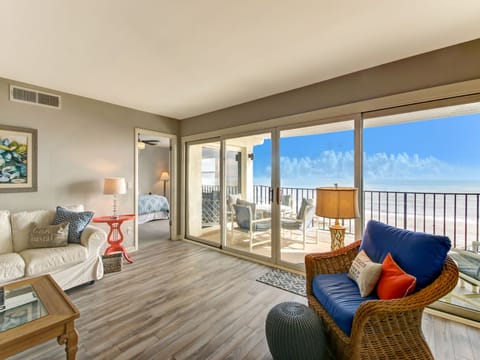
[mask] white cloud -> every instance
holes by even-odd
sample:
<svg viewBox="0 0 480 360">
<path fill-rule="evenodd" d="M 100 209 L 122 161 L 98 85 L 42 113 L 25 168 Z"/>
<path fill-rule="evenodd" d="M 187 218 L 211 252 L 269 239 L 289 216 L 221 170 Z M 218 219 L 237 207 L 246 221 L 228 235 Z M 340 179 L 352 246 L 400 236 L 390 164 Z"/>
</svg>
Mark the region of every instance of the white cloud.
<svg viewBox="0 0 480 360">
<path fill-rule="evenodd" d="M 430 179 L 437 178 L 440 176 L 449 177 L 454 167 L 432 156 L 422 158 L 417 154 L 410 155 L 404 152 L 396 154 L 378 153 L 370 155 L 364 153 L 364 169 L 365 179 Z"/>
<path fill-rule="evenodd" d="M 306 157 L 281 157 L 280 162 L 282 182 L 282 186 L 288 187 L 293 186 L 300 186 L 311 187 L 331 185 L 337 183 L 341 186 L 353 186 L 354 170 L 354 152 L 337 152 L 329 150 L 321 153 L 317 158 Z M 468 170 L 451 165 L 432 156 L 422 157 L 417 154 L 399 153 L 395 154 L 382 152 L 383 153 L 364 154 L 364 175 L 365 181 L 400 180 L 456 179 L 460 176 L 459 172 L 464 173 Z M 254 180 L 269 183 L 270 167 L 262 174 Z"/>
</svg>

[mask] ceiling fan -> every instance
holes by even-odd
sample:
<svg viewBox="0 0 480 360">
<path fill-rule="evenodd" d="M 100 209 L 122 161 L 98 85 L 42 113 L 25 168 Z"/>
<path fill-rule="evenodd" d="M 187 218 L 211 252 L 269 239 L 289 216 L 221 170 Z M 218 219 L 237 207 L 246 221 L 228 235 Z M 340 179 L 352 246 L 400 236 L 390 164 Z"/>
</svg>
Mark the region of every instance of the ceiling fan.
<svg viewBox="0 0 480 360">
<path fill-rule="evenodd" d="M 161 141 L 162 140 L 154 139 L 142 139 L 142 138 L 140 135 L 138 138 L 138 142 L 141 143 L 148 145 L 158 145 Z"/>
<path fill-rule="evenodd" d="M 156 145 L 161 142 L 159 141 L 161 140 L 143 140 L 139 139 L 139 142 L 142 142 L 148 145 Z"/>
</svg>

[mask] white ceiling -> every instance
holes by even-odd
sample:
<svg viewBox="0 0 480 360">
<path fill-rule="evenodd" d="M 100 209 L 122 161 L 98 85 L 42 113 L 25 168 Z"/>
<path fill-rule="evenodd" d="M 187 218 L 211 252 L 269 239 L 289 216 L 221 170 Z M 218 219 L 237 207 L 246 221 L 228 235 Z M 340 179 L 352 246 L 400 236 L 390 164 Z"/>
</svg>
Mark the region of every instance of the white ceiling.
<svg viewBox="0 0 480 360">
<path fill-rule="evenodd" d="M 0 0 L 0 77 L 12 79 L 179 119 L 186 118 L 307 85 L 341 75 L 480 37 L 480 0 L 201 0 Z"/>
</svg>

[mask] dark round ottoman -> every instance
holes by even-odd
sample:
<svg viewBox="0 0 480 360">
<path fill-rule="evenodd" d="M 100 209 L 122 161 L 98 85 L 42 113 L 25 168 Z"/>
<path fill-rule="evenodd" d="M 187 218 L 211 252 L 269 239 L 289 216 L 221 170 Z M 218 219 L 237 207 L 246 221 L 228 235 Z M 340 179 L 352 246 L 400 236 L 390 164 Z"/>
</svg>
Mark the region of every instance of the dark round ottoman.
<svg viewBox="0 0 480 360">
<path fill-rule="evenodd" d="M 294 302 L 284 302 L 273 307 L 268 314 L 266 320 L 266 334 L 268 346 L 272 355 L 275 360 L 290 360 L 327 359 L 329 358 L 323 325 L 320 319 L 313 311 L 313 310 L 302 304 Z"/>
</svg>

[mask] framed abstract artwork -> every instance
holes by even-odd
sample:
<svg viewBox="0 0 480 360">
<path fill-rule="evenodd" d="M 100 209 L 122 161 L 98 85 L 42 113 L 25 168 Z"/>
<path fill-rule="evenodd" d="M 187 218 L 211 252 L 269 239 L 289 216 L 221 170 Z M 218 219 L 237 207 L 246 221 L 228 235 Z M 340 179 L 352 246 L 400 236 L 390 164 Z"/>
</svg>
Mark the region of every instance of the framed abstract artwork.
<svg viewBox="0 0 480 360">
<path fill-rule="evenodd" d="M 33 129 L 0 125 L 0 193 L 17 192 L 37 192 L 37 130 Z"/>
</svg>

